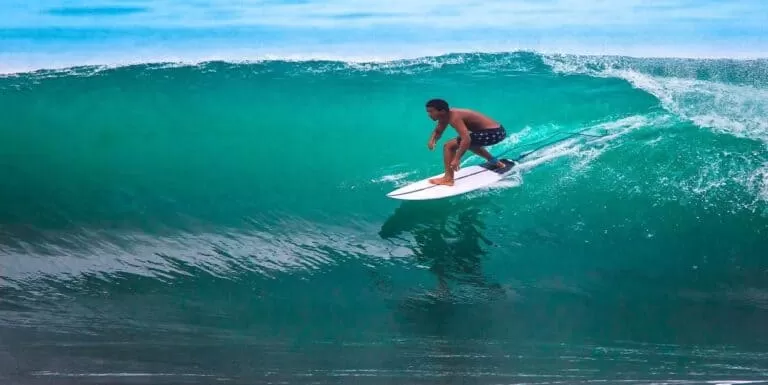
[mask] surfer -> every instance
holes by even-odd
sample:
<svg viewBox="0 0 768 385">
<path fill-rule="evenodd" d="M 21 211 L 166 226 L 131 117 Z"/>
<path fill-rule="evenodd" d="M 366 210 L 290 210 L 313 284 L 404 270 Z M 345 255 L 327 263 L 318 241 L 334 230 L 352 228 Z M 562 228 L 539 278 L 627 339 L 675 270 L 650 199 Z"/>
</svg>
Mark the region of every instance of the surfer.
<svg viewBox="0 0 768 385">
<path fill-rule="evenodd" d="M 438 122 L 428 142 L 428 147 L 431 151 L 449 123 L 457 132 L 459 136 L 445 143 L 443 153 L 445 172 L 443 177 L 429 179 L 431 183 L 435 184 L 452 186 L 454 182 L 454 171 L 458 171 L 461 158 L 468 149 L 474 153 L 486 159 L 490 163 L 502 168 L 506 165 L 491 155 L 484 147 L 501 142 L 507 136 L 504 127 L 492 119 L 480 113 L 468 109 L 450 108 L 447 102 L 441 99 L 431 99 L 426 104 L 426 110 L 431 119 Z"/>
</svg>

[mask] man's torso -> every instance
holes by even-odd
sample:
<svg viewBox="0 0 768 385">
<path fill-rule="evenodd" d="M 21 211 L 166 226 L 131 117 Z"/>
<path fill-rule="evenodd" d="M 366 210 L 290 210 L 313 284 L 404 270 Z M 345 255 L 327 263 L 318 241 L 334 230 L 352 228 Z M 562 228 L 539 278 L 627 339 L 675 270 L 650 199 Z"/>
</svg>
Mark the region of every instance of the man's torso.
<svg viewBox="0 0 768 385">
<path fill-rule="evenodd" d="M 458 119 L 462 120 L 469 131 L 476 131 L 499 128 L 500 124 L 487 116 L 471 110 L 458 108 L 451 108 L 451 120 Z"/>
</svg>

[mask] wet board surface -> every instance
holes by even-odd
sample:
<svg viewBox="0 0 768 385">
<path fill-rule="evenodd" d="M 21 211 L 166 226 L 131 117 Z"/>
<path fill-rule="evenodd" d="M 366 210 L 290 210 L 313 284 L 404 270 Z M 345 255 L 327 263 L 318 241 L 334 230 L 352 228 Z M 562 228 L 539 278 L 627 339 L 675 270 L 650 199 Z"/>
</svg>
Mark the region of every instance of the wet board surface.
<svg viewBox="0 0 768 385">
<path fill-rule="evenodd" d="M 490 185 L 504 178 L 513 168 L 515 163 L 511 160 L 507 159 L 499 159 L 507 166 L 500 168 L 486 163 L 458 169 L 460 170 L 454 174 L 454 186 L 437 185 L 430 183 L 429 179 L 441 177 L 442 173 L 415 182 L 399 188 L 387 194 L 389 198 L 404 200 L 422 200 L 439 199 L 458 195 L 473 191 Z"/>
</svg>

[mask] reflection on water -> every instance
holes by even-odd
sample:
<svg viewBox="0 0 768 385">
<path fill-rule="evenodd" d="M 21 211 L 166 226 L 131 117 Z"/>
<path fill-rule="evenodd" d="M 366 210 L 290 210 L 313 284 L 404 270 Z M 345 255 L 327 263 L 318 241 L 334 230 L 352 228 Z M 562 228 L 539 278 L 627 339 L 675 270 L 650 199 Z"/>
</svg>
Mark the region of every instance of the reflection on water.
<svg viewBox="0 0 768 385">
<path fill-rule="evenodd" d="M 483 272 L 482 263 L 492 242 L 485 234 L 485 225 L 482 220 L 483 207 L 471 200 L 449 200 L 414 202 L 405 202 L 400 206 L 395 211 L 382 226 L 379 234 L 382 238 L 395 241 L 403 241 L 406 246 L 412 249 L 417 263 L 427 267 L 435 275 L 437 282 L 436 297 L 446 299 L 451 296 L 451 286 L 468 286 L 478 289 L 499 289 L 499 284 L 490 282 Z"/>
</svg>

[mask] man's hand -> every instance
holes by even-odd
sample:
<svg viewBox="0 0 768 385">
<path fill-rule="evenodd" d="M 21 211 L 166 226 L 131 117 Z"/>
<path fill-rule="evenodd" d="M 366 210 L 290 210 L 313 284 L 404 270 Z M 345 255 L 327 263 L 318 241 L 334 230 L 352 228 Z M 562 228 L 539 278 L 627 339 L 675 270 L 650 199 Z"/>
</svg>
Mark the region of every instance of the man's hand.
<svg viewBox="0 0 768 385">
<path fill-rule="evenodd" d="M 436 143 L 440 138 L 443 132 L 447 126 L 447 122 L 438 122 L 432 134 L 428 143 L 428 147 L 430 151 L 431 150 L 435 148 Z"/>
<path fill-rule="evenodd" d="M 459 147 L 456 152 L 455 157 L 457 161 L 461 158 L 470 146 L 471 138 L 468 129 L 464 123 L 460 118 L 456 118 L 451 122 L 454 127 L 459 134 L 461 138 L 461 142 Z"/>
</svg>

